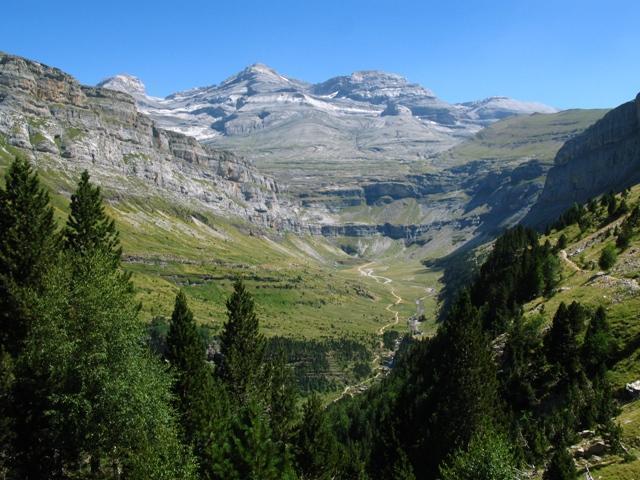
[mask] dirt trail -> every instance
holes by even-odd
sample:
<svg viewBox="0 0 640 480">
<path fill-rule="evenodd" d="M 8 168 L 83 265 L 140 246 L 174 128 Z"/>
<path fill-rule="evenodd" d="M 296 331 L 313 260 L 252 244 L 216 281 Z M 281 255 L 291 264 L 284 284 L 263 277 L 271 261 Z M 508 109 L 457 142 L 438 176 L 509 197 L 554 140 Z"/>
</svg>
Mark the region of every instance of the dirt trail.
<svg viewBox="0 0 640 480">
<path fill-rule="evenodd" d="M 384 371 L 380 363 L 381 357 L 381 353 L 384 349 L 383 335 L 386 330 L 391 327 L 399 324 L 400 320 L 400 313 L 393 308 L 403 302 L 404 300 L 396 291 L 393 287 L 389 287 L 391 294 L 395 300 L 386 306 L 385 310 L 393 314 L 394 318 L 393 321 L 380 327 L 377 333 L 380 337 L 377 351 L 372 360 L 376 374 L 357 384 L 346 386 L 343 392 L 332 402 L 335 402 L 347 395 L 353 395 L 364 391 L 374 381 L 382 375 Z M 393 279 L 380 275 L 374 275 L 374 268 L 370 267 L 376 262 L 370 262 L 358 267 L 358 272 L 363 276 L 370 278 L 383 285 L 388 285 L 392 283 Z M 423 289 L 427 293 L 431 293 L 429 289 Z M 425 295 L 418 300 L 425 299 Z"/>
<path fill-rule="evenodd" d="M 632 291 L 636 292 L 640 289 L 640 285 L 635 279 L 621 278 L 602 272 L 594 273 L 588 270 L 583 269 L 569 258 L 566 250 L 561 250 L 559 253 L 559 257 L 565 262 L 574 270 L 578 272 L 588 273 L 593 276 L 587 281 L 587 284 L 591 284 L 597 281 L 612 282 L 621 286 L 628 288 Z"/>
</svg>

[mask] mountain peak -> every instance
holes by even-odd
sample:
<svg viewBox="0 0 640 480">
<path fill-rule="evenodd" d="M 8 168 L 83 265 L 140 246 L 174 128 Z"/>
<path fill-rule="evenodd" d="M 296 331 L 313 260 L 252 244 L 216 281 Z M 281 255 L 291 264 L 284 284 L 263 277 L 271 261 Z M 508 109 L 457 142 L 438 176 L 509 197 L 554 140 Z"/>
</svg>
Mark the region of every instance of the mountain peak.
<svg viewBox="0 0 640 480">
<path fill-rule="evenodd" d="M 97 86 L 103 88 L 124 92 L 136 97 L 142 96 L 146 96 L 146 88 L 143 82 L 137 77 L 129 74 L 123 73 L 108 78 L 98 83 Z"/>
<path fill-rule="evenodd" d="M 238 73 L 223 81 L 221 85 L 227 85 L 235 83 L 249 81 L 251 82 L 256 80 L 271 83 L 287 83 L 291 81 L 280 74 L 274 69 L 263 63 L 255 63 L 248 66 Z"/>
</svg>

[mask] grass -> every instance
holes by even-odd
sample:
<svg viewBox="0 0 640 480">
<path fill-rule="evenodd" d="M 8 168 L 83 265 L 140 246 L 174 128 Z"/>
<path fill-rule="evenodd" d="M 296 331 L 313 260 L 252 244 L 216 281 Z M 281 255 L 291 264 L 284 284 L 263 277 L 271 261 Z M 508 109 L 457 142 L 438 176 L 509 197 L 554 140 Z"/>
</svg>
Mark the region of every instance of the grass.
<svg viewBox="0 0 640 480">
<path fill-rule="evenodd" d="M 566 140 L 581 132 L 602 117 L 608 111 L 604 109 L 579 110 L 575 109 L 551 114 L 539 114 L 511 117 L 493 124 L 483 129 L 470 140 L 459 145 L 440 155 L 439 162 L 450 166 L 463 164 L 473 160 L 498 160 L 502 162 L 527 158 L 533 158 L 550 163 L 559 149 Z"/>
</svg>

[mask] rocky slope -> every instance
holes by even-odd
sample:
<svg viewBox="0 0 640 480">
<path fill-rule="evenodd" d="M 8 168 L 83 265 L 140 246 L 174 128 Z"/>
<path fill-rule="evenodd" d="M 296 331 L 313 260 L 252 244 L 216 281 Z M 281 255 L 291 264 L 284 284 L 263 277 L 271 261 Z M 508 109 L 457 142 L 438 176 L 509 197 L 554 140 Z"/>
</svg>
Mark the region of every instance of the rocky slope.
<svg viewBox="0 0 640 480">
<path fill-rule="evenodd" d="M 79 171 L 87 169 L 106 189 L 129 196 L 161 195 L 181 202 L 197 202 L 220 215 L 239 217 L 261 225 L 276 225 L 292 220 L 291 212 L 278 201 L 278 186 L 272 178 L 260 174 L 245 160 L 230 153 L 200 144 L 194 138 L 158 127 L 152 119 L 138 112 L 134 99 L 129 95 L 110 89 L 82 86 L 73 78 L 57 69 L 16 56 L 0 54 L 0 134 L 5 155 L 8 148 L 20 149 L 34 160 L 41 169 L 50 170 L 61 176 L 76 177 Z"/>
<path fill-rule="evenodd" d="M 328 162 L 312 161 L 305 166 L 317 176 L 300 178 L 306 186 L 297 190 L 283 189 L 270 177 L 260 174 L 249 161 L 189 136 L 159 127 L 158 122 L 170 123 L 176 119 L 170 111 L 165 118 L 158 114 L 168 103 L 181 104 L 189 121 L 199 107 L 205 109 L 197 115 L 221 115 L 220 138 L 237 139 L 263 147 L 264 136 L 246 123 L 250 110 L 272 109 L 260 122 L 281 125 L 270 132 L 283 143 L 300 141 L 301 145 L 289 145 L 290 154 L 306 162 L 304 139 L 315 139 L 318 151 L 327 137 L 298 135 L 288 125 L 295 124 L 306 130 L 299 118 L 312 120 L 319 127 L 317 112 L 324 111 L 326 126 L 341 135 L 351 135 L 349 128 L 337 121 L 338 117 L 362 126 L 363 112 L 380 122 L 399 121 L 395 148 L 429 150 L 418 136 L 406 129 L 407 116 L 418 129 L 465 129 L 461 125 L 472 125 L 470 114 L 489 119 L 481 109 L 507 108 L 501 98 L 466 106 L 446 105 L 427 90 L 394 75 L 366 71 L 313 86 L 287 78 L 264 66 L 253 66 L 217 86 L 180 93 L 162 100 L 148 97 L 140 80 L 127 76 L 115 77 L 101 87 L 85 87 L 60 70 L 5 53 L 0 56 L 0 159 L 16 148 L 30 156 L 62 190 L 68 191 L 84 168 L 116 199 L 162 197 L 167 209 L 206 210 L 212 214 L 280 230 L 331 237 L 338 245 L 348 236 L 373 246 L 382 236 L 407 246 L 417 244 L 425 256 L 431 251 L 446 254 L 463 242 L 490 234 L 521 219 L 538 196 L 550 158 L 562 141 L 582 131 L 598 113 L 580 112 L 525 116 L 498 121 L 444 154 L 414 163 L 411 173 L 401 168 L 411 160 L 388 157 L 384 148 L 378 153 L 390 169 L 386 172 L 369 156 L 347 163 L 351 175 L 342 175 Z M 369 125 L 357 142 L 386 142 L 384 132 Z M 292 175 L 298 174 L 285 159 L 283 164 Z M 314 101 L 325 97 L 323 111 Z M 138 109 L 154 113 L 155 121 Z M 344 153 L 338 141 L 335 155 Z"/>
<path fill-rule="evenodd" d="M 538 201 L 526 219 L 527 223 L 538 226 L 542 226 L 554 220 L 564 211 L 575 202 L 582 203 L 593 197 L 611 191 L 619 191 L 640 182 L 640 94 L 635 99 L 614 109 L 581 134 L 566 142 L 556 155 L 554 165 L 547 176 L 544 188 Z"/>
<path fill-rule="evenodd" d="M 412 162 L 421 161 L 462 141 L 492 122 L 513 115 L 556 111 L 548 106 L 498 97 L 472 103 L 453 105 L 438 99 L 434 93 L 397 75 L 376 71 L 364 71 L 333 78 L 318 84 L 310 84 L 289 78 L 264 65 L 255 64 L 217 85 L 179 92 L 162 99 L 147 96 L 140 81 L 134 77 L 121 75 L 102 81 L 99 86 L 128 92 L 135 97 L 139 107 L 163 127 L 196 136 L 200 140 L 244 154 L 254 159 L 260 167 L 295 189 L 304 190 L 310 184 L 332 185 L 357 179 L 397 175 L 399 169 L 408 171 Z"/>
</svg>

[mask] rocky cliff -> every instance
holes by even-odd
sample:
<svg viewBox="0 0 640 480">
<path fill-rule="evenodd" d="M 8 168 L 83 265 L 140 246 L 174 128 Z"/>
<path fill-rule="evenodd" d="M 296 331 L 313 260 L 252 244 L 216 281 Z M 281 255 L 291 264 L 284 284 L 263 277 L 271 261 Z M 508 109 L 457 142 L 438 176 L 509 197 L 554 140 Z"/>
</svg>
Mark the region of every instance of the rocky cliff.
<svg viewBox="0 0 640 480">
<path fill-rule="evenodd" d="M 640 93 L 634 101 L 627 102 L 614 109 L 581 134 L 566 142 L 556 155 L 554 165 L 549 171 L 544 188 L 537 202 L 525 220 L 526 223 L 537 226 L 543 226 L 551 222 L 575 202 L 581 203 L 611 190 L 618 191 L 640 182 Z"/>
<path fill-rule="evenodd" d="M 162 127 L 193 135 L 198 139 L 252 158 L 261 170 L 275 176 L 281 183 L 298 192 L 305 192 L 312 186 L 345 184 L 369 179 L 374 175 L 382 178 L 411 172 L 411 165 L 423 163 L 431 154 L 443 151 L 471 136 L 485 126 L 508 116 L 528 115 L 534 112 L 555 112 L 553 108 L 537 103 L 523 102 L 501 97 L 465 104 L 451 104 L 437 97 L 433 92 L 398 75 L 379 71 L 361 71 L 312 84 L 290 78 L 265 65 L 254 64 L 218 84 L 175 93 L 164 98 L 147 96 L 143 85 L 135 76 L 119 75 L 101 82 L 99 86 L 127 92 L 134 96 L 140 109 L 151 116 Z"/>
<path fill-rule="evenodd" d="M 192 137 L 159 128 L 152 119 L 138 111 L 134 100 L 130 95 L 109 89 L 82 86 L 72 77 L 57 69 L 19 57 L 0 53 L 0 134 L 7 145 L 20 149 L 41 168 L 55 171 L 62 176 L 74 177 L 85 168 L 107 189 L 133 196 L 162 195 L 178 202 L 197 202 L 223 216 L 237 216 L 258 224 L 274 226 L 294 222 L 290 209 L 278 200 L 278 185 L 272 178 L 259 174 L 249 162 L 228 152 L 202 145 Z"/>
</svg>

